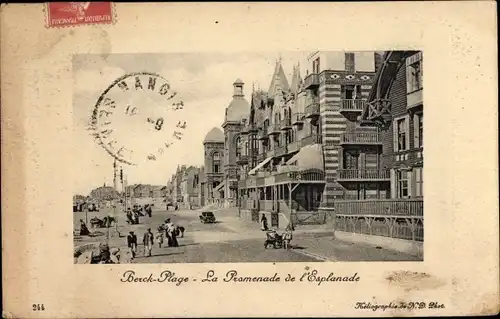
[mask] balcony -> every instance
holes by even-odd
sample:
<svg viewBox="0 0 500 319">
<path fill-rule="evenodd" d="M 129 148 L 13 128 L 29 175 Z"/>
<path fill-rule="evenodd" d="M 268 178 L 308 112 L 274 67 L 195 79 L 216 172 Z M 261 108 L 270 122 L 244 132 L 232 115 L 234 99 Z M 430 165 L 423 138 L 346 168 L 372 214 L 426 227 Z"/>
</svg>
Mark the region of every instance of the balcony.
<svg viewBox="0 0 500 319">
<path fill-rule="evenodd" d="M 294 141 L 296 142 L 289 143 L 287 146 L 287 154 L 294 153 L 300 150 L 301 146 L 301 141 Z"/>
<path fill-rule="evenodd" d="M 249 158 L 249 156 L 247 155 L 241 155 L 237 156 L 237 158 L 236 163 L 239 165 L 244 165 L 248 164 Z"/>
<path fill-rule="evenodd" d="M 340 145 L 382 145 L 382 142 L 380 138 L 380 134 L 376 133 L 366 132 L 368 133 L 349 133 L 341 134 L 340 139 Z"/>
<path fill-rule="evenodd" d="M 296 183 L 300 182 L 305 183 L 325 183 L 325 177 L 324 172 L 314 170 L 314 171 L 297 172 L 293 171 L 289 172 L 285 172 L 273 174 L 275 183 Z"/>
<path fill-rule="evenodd" d="M 312 73 L 307 76 L 304 81 L 304 88 L 312 90 L 318 88 L 319 86 L 319 78 L 318 74 L 314 73 Z"/>
<path fill-rule="evenodd" d="M 361 115 L 364 109 L 366 102 L 365 100 L 359 99 L 343 99 L 341 102 L 340 113 L 344 115 L 345 116 L 349 114 Z"/>
<path fill-rule="evenodd" d="M 268 139 L 268 130 L 266 126 L 265 128 L 261 128 L 258 133 L 257 135 L 257 139 L 260 140 L 264 140 Z"/>
<path fill-rule="evenodd" d="M 296 113 L 292 115 L 292 122 L 291 124 L 295 126 L 303 125 L 305 116 L 304 117 L 304 113 Z"/>
<path fill-rule="evenodd" d="M 266 157 L 266 153 L 261 153 L 257 155 L 257 160 L 258 162 L 262 162 Z"/>
<path fill-rule="evenodd" d="M 280 128 L 280 124 L 278 123 L 274 124 L 271 124 L 268 129 L 268 135 L 273 135 L 280 134 L 281 132 Z"/>
<path fill-rule="evenodd" d="M 312 101 L 306 106 L 305 111 L 305 118 L 315 118 L 319 116 L 320 114 L 320 109 L 318 101 Z"/>
<path fill-rule="evenodd" d="M 220 172 L 207 172 L 206 175 L 208 177 L 223 177 L 223 172 L 219 171 Z"/>
<path fill-rule="evenodd" d="M 291 130 L 292 128 L 291 123 L 291 119 L 289 118 L 287 119 L 285 119 L 281 121 L 280 126 L 281 130 L 284 131 Z"/>
<path fill-rule="evenodd" d="M 390 181 L 390 169 L 338 169 L 338 175 L 337 180 L 340 181 Z"/>
<path fill-rule="evenodd" d="M 275 149 L 274 156 L 276 157 L 280 157 L 285 155 L 286 153 L 287 155 L 287 146 L 285 145 L 283 146 L 278 147 Z"/>
<path fill-rule="evenodd" d="M 275 155 L 275 151 L 273 148 L 272 150 L 268 150 L 266 153 L 266 158 L 274 157 Z"/>
<path fill-rule="evenodd" d="M 314 134 L 306 137 L 301 140 L 301 147 L 308 146 L 306 145 L 311 145 L 321 143 L 321 137 L 318 135 Z"/>
</svg>

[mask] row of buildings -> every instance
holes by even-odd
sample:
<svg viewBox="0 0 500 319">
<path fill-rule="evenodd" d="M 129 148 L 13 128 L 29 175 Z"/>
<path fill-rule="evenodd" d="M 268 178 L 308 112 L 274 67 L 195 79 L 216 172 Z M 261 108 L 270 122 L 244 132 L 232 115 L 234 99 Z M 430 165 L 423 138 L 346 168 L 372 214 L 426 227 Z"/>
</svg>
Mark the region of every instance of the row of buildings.
<svg viewBox="0 0 500 319">
<path fill-rule="evenodd" d="M 319 224 L 333 221 L 338 230 L 419 240 L 423 240 L 423 83 L 422 53 L 417 51 L 359 52 L 318 52 L 309 54 L 306 74 L 302 78 L 299 65 L 293 67 L 293 76 L 288 80 L 281 62 L 277 60 L 267 92 L 253 89 L 249 97 L 245 98 L 243 80 L 237 79 L 233 84 L 233 97 L 226 110 L 223 125 L 209 130 L 203 142 L 205 163 L 201 168 L 180 166 L 168 184 L 169 196 L 178 202 L 203 206 L 214 204 L 238 207 L 241 216 L 257 221 L 262 214 L 268 214 L 272 227 L 282 227 L 291 222 L 295 224 Z"/>
<path fill-rule="evenodd" d="M 183 166 L 178 166 L 176 172 L 171 177 L 167 183 L 166 190 L 166 196 L 170 202 L 172 202 L 183 208 L 194 208 L 202 206 L 200 202 L 200 175 L 202 174 L 203 168 L 181 165 Z"/>
</svg>

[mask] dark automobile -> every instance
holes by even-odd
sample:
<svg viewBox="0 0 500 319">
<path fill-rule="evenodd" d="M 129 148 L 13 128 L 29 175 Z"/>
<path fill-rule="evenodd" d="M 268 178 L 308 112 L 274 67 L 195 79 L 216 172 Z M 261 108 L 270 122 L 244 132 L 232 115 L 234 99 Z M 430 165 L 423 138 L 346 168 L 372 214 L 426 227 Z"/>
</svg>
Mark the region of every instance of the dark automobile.
<svg viewBox="0 0 500 319">
<path fill-rule="evenodd" d="M 214 212 L 202 212 L 202 213 L 199 217 L 201 222 L 204 223 L 215 223 L 216 219 L 213 213 Z"/>
</svg>

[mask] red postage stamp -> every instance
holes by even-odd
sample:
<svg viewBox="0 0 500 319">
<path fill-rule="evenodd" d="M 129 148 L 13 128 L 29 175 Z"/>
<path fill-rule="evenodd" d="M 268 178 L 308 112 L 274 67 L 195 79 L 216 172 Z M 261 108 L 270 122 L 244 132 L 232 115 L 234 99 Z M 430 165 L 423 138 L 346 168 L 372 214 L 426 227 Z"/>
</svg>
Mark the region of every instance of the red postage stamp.
<svg viewBox="0 0 500 319">
<path fill-rule="evenodd" d="M 113 9 L 113 4 L 110 2 L 47 2 L 47 27 L 61 27 L 88 24 L 110 24 L 114 22 Z"/>
</svg>

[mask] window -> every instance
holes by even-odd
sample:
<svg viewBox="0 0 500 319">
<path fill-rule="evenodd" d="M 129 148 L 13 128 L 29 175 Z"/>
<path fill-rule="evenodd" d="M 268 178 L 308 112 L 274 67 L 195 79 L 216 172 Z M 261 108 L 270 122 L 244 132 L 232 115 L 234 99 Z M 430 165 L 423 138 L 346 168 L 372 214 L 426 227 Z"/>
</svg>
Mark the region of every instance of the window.
<svg viewBox="0 0 500 319">
<path fill-rule="evenodd" d="M 410 196 L 409 187 L 409 176 L 410 172 L 408 171 L 397 171 L 397 197 L 400 198 L 407 198 Z"/>
<path fill-rule="evenodd" d="M 355 54 L 353 53 L 345 53 L 345 70 L 349 72 L 354 72 L 355 68 Z"/>
<path fill-rule="evenodd" d="M 419 113 L 421 114 L 415 114 L 414 117 L 414 146 L 415 148 L 419 148 L 423 147 L 423 113 Z"/>
<path fill-rule="evenodd" d="M 423 74 L 422 65 L 421 54 L 418 54 L 407 59 L 407 93 L 409 93 L 422 89 L 423 85 Z"/>
<path fill-rule="evenodd" d="M 394 146 L 394 152 L 399 152 L 409 150 L 410 146 L 409 145 L 409 115 L 401 118 L 396 118 L 393 123 L 393 130 L 394 138 L 393 136 L 394 143 L 393 148 Z"/>
<path fill-rule="evenodd" d="M 358 160 L 359 158 L 359 154 L 355 153 L 345 152 L 344 155 L 344 169 L 358 169 L 358 164 L 359 164 Z"/>
<path fill-rule="evenodd" d="M 423 168 L 416 168 L 414 169 L 415 179 L 415 196 L 418 197 L 423 197 Z"/>
<path fill-rule="evenodd" d="M 219 173 L 220 171 L 220 154 L 218 152 L 214 152 L 212 156 L 213 172 L 215 173 Z"/>
<path fill-rule="evenodd" d="M 361 86 L 359 85 L 343 85 L 341 88 L 341 93 L 342 99 L 361 99 Z"/>
</svg>

